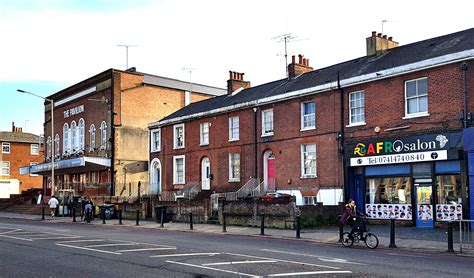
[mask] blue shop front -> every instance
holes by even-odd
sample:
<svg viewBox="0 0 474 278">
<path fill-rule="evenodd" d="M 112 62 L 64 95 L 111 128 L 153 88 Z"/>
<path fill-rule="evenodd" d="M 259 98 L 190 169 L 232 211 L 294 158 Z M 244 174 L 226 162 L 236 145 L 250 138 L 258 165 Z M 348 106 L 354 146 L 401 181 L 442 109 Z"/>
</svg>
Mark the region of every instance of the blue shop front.
<svg viewBox="0 0 474 278">
<path fill-rule="evenodd" d="M 349 184 L 349 197 L 354 199 L 358 208 L 370 218 L 375 219 L 394 219 L 408 221 L 421 228 L 433 228 L 435 222 L 444 222 L 471 218 L 469 209 L 468 198 L 469 187 L 463 143 L 463 131 L 457 132 L 443 132 L 402 137 L 372 138 L 365 140 L 356 141 L 346 144 L 346 157 L 349 162 L 348 176 Z M 473 176 L 474 174 L 474 145 L 473 147 Z"/>
</svg>

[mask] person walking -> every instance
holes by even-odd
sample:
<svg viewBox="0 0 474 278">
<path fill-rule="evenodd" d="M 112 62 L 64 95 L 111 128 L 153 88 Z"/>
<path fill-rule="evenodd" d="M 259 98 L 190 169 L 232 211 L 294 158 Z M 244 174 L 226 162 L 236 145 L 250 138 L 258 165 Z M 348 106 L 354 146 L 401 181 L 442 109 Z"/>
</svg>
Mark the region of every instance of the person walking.
<svg viewBox="0 0 474 278">
<path fill-rule="evenodd" d="M 56 207 L 57 209 L 59 202 L 57 198 L 53 195 L 49 201 L 48 200 L 48 204 L 51 210 L 51 216 L 53 220 L 55 216 Z"/>
</svg>

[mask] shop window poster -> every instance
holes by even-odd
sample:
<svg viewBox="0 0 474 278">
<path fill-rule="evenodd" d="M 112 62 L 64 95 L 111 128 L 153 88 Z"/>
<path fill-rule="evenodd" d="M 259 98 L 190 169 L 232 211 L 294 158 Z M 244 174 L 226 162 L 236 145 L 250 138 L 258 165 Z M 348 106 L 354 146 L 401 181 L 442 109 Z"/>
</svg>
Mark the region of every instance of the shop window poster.
<svg viewBox="0 0 474 278">
<path fill-rule="evenodd" d="M 432 205 L 419 205 L 418 208 L 418 219 L 421 220 L 432 220 L 433 218 L 433 216 Z"/>
<path fill-rule="evenodd" d="M 367 217 L 375 219 L 387 219 L 408 220 L 412 220 L 412 206 L 409 204 L 367 204 L 365 208 L 365 212 Z"/>
<path fill-rule="evenodd" d="M 462 220 L 462 205 L 460 204 L 455 205 L 449 204 L 437 204 L 436 207 L 436 211 L 437 221 L 451 221 Z"/>
</svg>

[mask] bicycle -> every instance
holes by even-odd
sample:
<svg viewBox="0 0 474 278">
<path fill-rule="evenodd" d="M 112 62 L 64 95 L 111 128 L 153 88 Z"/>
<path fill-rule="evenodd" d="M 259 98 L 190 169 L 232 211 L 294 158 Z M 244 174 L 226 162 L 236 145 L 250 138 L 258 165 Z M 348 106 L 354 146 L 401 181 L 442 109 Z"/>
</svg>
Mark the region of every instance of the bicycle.
<svg viewBox="0 0 474 278">
<path fill-rule="evenodd" d="M 363 217 L 358 217 L 355 224 L 353 229 L 349 232 L 344 232 L 342 235 L 342 242 L 343 246 L 347 247 L 351 247 L 354 243 L 354 242 L 358 243 L 359 241 L 363 241 L 368 248 L 373 249 L 378 248 L 379 241 L 377 237 L 373 234 L 368 232 L 370 230 L 366 228 L 367 221 L 365 216 Z"/>
</svg>

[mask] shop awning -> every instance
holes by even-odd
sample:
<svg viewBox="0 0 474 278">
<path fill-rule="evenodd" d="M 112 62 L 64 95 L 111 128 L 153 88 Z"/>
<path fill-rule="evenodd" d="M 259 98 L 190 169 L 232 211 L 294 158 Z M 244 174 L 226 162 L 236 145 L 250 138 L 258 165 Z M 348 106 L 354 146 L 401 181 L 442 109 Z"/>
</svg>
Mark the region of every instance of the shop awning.
<svg viewBox="0 0 474 278">
<path fill-rule="evenodd" d="M 111 159 L 107 158 L 97 157 L 79 157 L 75 158 L 67 159 L 55 161 L 54 166 L 55 173 L 59 174 L 90 171 L 108 169 L 111 165 Z M 47 175 L 51 173 L 51 162 L 47 162 L 49 163 L 44 163 L 30 166 L 28 173 L 35 174 L 43 175 Z M 26 172 L 25 167 L 22 167 L 22 173 Z"/>
</svg>

